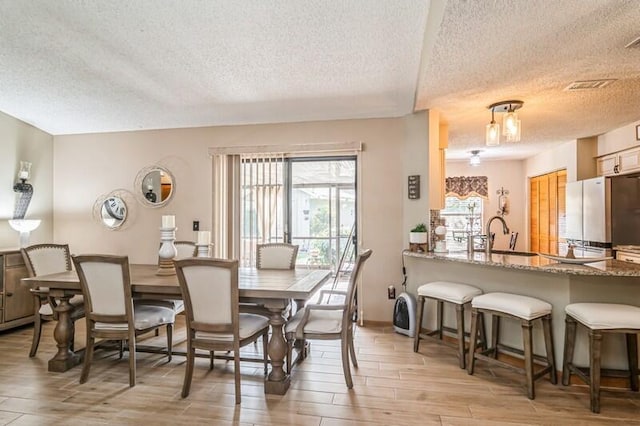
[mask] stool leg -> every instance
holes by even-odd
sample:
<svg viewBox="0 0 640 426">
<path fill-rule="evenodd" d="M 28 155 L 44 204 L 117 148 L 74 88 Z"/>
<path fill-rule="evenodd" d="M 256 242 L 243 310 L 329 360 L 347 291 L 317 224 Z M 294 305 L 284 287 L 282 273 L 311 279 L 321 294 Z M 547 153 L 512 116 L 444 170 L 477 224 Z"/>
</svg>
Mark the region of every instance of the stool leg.
<svg viewBox="0 0 640 426">
<path fill-rule="evenodd" d="M 493 350 L 493 356 L 496 360 L 498 357 L 498 347 L 500 328 L 500 317 L 497 315 L 492 315 L 492 326 L 491 347 Z"/>
<path fill-rule="evenodd" d="M 419 296 L 417 304 L 417 310 L 416 327 L 414 339 L 414 352 L 418 352 L 420 339 L 420 334 L 422 323 L 424 308 L 425 296 Z"/>
<path fill-rule="evenodd" d="M 479 337 L 481 345 L 482 350 L 484 351 L 488 348 L 487 347 L 486 328 L 485 325 L 484 313 L 481 312 L 478 314 L 479 318 L 478 317 L 479 325 Z"/>
<path fill-rule="evenodd" d="M 457 330 L 458 345 L 459 365 L 461 369 L 465 369 L 466 365 L 465 360 L 465 347 L 464 324 L 464 306 L 461 304 L 456 304 Z"/>
<path fill-rule="evenodd" d="M 576 321 L 568 315 L 565 316 L 565 333 L 564 348 L 563 361 L 562 384 L 567 387 L 570 383 L 571 372 L 570 367 L 572 365 L 574 352 L 575 341 L 577 325 Z"/>
<path fill-rule="evenodd" d="M 638 353 L 637 334 L 633 333 L 627 333 L 626 338 L 628 357 L 630 380 L 630 384 L 631 390 L 635 391 L 639 391 L 638 374 L 639 374 L 638 367 Z"/>
<path fill-rule="evenodd" d="M 550 368 L 550 380 L 553 385 L 557 384 L 557 375 L 554 351 L 552 330 L 551 323 L 551 315 L 548 315 L 542 318 L 543 326 L 543 331 L 545 343 L 545 347 L 547 356 L 547 361 Z"/>
<path fill-rule="evenodd" d="M 535 393 L 533 377 L 533 362 L 532 339 L 532 325 L 531 321 L 523 320 L 521 322 L 523 337 L 524 356 L 528 398 L 532 400 L 535 398 Z"/>
<path fill-rule="evenodd" d="M 443 303 L 440 299 L 437 302 L 437 319 L 438 337 L 441 341 L 443 338 Z"/>
<path fill-rule="evenodd" d="M 469 348 L 467 366 L 467 371 L 469 375 L 473 375 L 474 371 L 475 359 L 475 354 L 477 342 L 478 320 L 478 311 L 472 308 L 471 315 L 471 324 L 469 344 Z"/>
<path fill-rule="evenodd" d="M 602 334 L 597 330 L 590 330 L 589 334 L 590 342 L 590 401 L 591 411 L 595 413 L 600 413 L 600 390 L 601 356 L 601 346 Z"/>
</svg>

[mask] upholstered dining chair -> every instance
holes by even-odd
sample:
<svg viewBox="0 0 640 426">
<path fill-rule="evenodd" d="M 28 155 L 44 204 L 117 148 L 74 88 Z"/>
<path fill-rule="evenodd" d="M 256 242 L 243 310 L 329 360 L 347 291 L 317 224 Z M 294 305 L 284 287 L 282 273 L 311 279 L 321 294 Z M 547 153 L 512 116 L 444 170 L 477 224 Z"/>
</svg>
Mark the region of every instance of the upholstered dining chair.
<svg viewBox="0 0 640 426">
<path fill-rule="evenodd" d="M 356 307 L 355 298 L 357 282 L 363 266 L 372 253 L 370 248 L 360 253 L 356 260 L 355 265 L 350 277 L 348 286 L 346 291 L 328 290 L 323 291 L 327 295 L 333 294 L 346 296 L 342 304 L 308 304 L 290 319 L 285 326 L 285 334 L 288 346 L 287 363 L 287 370 L 291 372 L 293 345 L 295 339 L 341 340 L 341 350 L 343 370 L 347 386 L 350 390 L 353 386 L 349 363 L 349 357 L 354 367 L 358 368 L 353 339 L 353 320 Z"/>
<path fill-rule="evenodd" d="M 52 274 L 71 270 L 71 258 L 68 244 L 37 244 L 20 249 L 30 277 Z M 45 287 L 40 288 L 31 290 L 35 300 L 34 329 L 31 348 L 30 347 L 29 357 L 33 357 L 36 355 L 41 335 L 43 321 L 58 319 L 55 311 L 56 301 L 49 296 L 49 289 Z M 74 321 L 84 316 L 84 301 L 82 295 L 74 295 L 69 301 L 74 308 L 70 314 L 71 320 Z M 73 336 L 71 342 L 73 351 Z"/>
<path fill-rule="evenodd" d="M 240 348 L 255 341 L 261 336 L 263 340 L 263 355 L 265 372 L 267 367 L 267 340 L 269 327 L 267 318 L 259 315 L 239 312 L 238 267 L 238 261 L 210 258 L 195 258 L 175 261 L 178 279 L 185 304 L 185 310 L 187 334 L 187 362 L 182 392 L 183 399 L 189 395 L 193 373 L 196 349 L 204 350 L 212 353 L 217 350 L 234 351 L 235 385 L 235 404 L 241 403 L 240 386 Z M 209 368 L 213 368 L 212 362 Z"/>
<path fill-rule="evenodd" d="M 299 245 L 297 245 L 282 243 L 267 243 L 265 244 L 258 244 L 256 251 L 256 269 L 294 269 L 295 267 Z"/>
<path fill-rule="evenodd" d="M 136 299 L 133 301 L 137 304 L 141 304 L 165 307 L 173 309 L 176 315 L 182 313 L 184 310 L 184 302 L 179 299 L 145 299 Z M 174 244 L 177 250 L 177 254 L 174 260 L 178 260 L 197 256 L 197 250 L 196 243 L 192 241 L 185 241 L 175 241 Z"/>
<path fill-rule="evenodd" d="M 93 357 L 96 338 L 108 340 L 128 341 L 129 355 L 129 387 L 135 386 L 136 376 L 136 336 L 166 325 L 167 333 L 167 355 L 171 361 L 172 343 L 172 333 L 175 316 L 174 311 L 164 307 L 133 304 L 128 257 L 124 256 L 104 255 L 71 256 L 77 271 L 85 301 L 86 323 L 86 347 L 80 384 L 87 381 Z"/>
</svg>

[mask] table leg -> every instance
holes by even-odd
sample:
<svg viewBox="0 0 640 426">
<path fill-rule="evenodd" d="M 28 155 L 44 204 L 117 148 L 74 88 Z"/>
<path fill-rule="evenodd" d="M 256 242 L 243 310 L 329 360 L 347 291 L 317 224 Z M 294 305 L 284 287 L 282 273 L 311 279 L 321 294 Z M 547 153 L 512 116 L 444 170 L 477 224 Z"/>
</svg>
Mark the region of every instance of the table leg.
<svg viewBox="0 0 640 426">
<path fill-rule="evenodd" d="M 48 361 L 48 370 L 54 372 L 62 372 L 66 371 L 80 363 L 81 358 L 71 350 L 71 340 L 74 335 L 74 325 L 71 319 L 71 313 L 74 308 L 68 301 L 73 295 L 63 295 L 58 297 L 59 303 L 55 308 L 58 318 L 54 331 L 54 338 L 57 343 L 58 351 L 54 357 Z"/>
<path fill-rule="evenodd" d="M 265 393 L 270 394 L 284 395 L 290 386 L 290 376 L 283 370 L 284 361 L 287 351 L 287 344 L 284 338 L 283 327 L 285 320 L 282 315 L 283 311 L 282 308 L 268 307 L 270 314 L 269 322 L 271 329 L 271 337 L 268 343 L 268 354 L 271 361 L 271 370 L 265 382 Z"/>
</svg>

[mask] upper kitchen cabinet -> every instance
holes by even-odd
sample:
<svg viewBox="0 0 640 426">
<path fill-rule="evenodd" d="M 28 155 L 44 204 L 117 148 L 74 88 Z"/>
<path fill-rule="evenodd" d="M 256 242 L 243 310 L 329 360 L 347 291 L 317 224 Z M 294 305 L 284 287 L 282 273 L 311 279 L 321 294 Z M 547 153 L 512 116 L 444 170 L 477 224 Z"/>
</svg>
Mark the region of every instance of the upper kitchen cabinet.
<svg viewBox="0 0 640 426">
<path fill-rule="evenodd" d="M 640 147 L 636 147 L 599 157 L 596 160 L 598 176 L 609 176 L 619 174 L 625 174 L 640 171 Z"/>
</svg>

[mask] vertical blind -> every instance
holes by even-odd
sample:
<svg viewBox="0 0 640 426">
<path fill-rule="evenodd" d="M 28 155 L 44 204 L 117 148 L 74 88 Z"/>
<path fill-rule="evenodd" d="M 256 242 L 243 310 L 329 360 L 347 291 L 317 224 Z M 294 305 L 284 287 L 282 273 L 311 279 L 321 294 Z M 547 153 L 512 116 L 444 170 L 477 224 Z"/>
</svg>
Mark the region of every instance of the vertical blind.
<svg viewBox="0 0 640 426">
<path fill-rule="evenodd" d="M 240 188 L 240 216 L 241 235 L 240 254 L 241 266 L 255 266 L 255 259 L 256 245 L 263 243 L 285 242 L 285 223 L 286 215 L 284 211 L 284 154 L 245 154 L 241 155 Z"/>
</svg>

